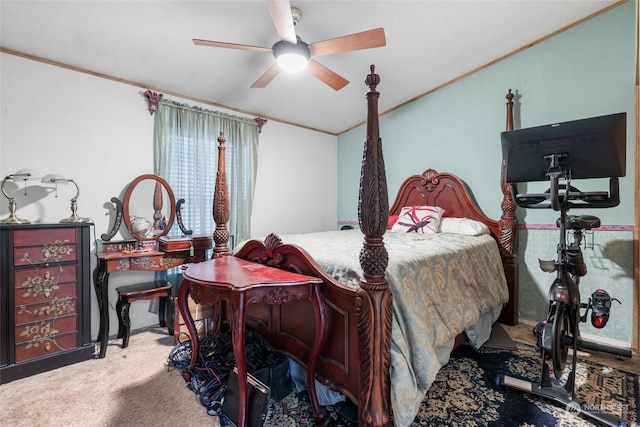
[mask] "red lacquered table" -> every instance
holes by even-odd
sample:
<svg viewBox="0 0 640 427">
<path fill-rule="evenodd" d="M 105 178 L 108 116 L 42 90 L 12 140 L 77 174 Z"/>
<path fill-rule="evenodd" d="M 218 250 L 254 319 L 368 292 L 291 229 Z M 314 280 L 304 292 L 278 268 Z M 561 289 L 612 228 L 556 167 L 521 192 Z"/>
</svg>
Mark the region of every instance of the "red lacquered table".
<svg viewBox="0 0 640 427">
<path fill-rule="evenodd" d="M 183 278 L 178 297 L 178 309 L 192 338 L 198 336 L 187 302 L 189 296 L 198 304 L 210 305 L 223 300 L 228 302 L 231 320 L 233 349 L 239 378 L 239 412 L 238 425 L 244 427 L 247 419 L 247 376 L 246 359 L 244 350 L 246 306 L 253 302 L 264 302 L 268 304 L 285 304 L 296 299 L 308 299 L 313 305 L 316 321 L 316 334 L 308 364 L 307 377 L 309 395 L 317 424 L 322 425 L 324 416 L 319 407 L 315 386 L 315 371 L 319 355 L 326 336 L 326 314 L 319 287 L 323 280 L 316 277 L 308 276 L 256 263 L 232 256 L 224 256 L 207 261 L 188 265 L 183 272 Z M 199 344 L 197 339 L 192 341 L 192 350 L 191 363 L 196 364 L 199 352 Z"/>
</svg>

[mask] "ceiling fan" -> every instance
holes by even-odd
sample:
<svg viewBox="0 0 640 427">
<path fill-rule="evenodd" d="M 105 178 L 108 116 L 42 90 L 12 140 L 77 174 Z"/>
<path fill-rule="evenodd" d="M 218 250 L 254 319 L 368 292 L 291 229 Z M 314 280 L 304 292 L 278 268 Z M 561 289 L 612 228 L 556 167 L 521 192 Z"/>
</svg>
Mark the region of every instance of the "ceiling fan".
<svg viewBox="0 0 640 427">
<path fill-rule="evenodd" d="M 290 69 L 296 71 L 306 69 L 313 75 L 335 90 L 339 90 L 350 82 L 316 61 L 311 57 L 386 46 L 386 41 L 384 29 L 380 28 L 308 44 L 301 40 L 295 33 L 295 26 L 301 18 L 301 11 L 296 8 L 291 8 L 289 0 L 266 0 L 267 7 L 278 34 L 281 39 L 270 48 L 248 45 L 198 39 L 193 39 L 193 44 L 206 46 L 272 53 L 276 59 L 276 63 L 270 67 L 250 88 L 263 88 L 274 79 L 281 69 Z"/>
</svg>

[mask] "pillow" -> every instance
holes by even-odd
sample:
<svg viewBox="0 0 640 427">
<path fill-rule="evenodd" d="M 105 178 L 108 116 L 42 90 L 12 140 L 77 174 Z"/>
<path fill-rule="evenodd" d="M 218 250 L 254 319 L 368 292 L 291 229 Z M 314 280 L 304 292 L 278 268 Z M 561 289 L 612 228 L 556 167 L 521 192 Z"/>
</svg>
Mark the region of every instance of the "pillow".
<svg viewBox="0 0 640 427">
<path fill-rule="evenodd" d="M 390 215 L 388 219 L 388 223 L 387 230 L 391 230 L 392 226 L 397 222 L 399 215 Z"/>
<path fill-rule="evenodd" d="M 414 232 L 420 234 L 434 234 L 438 232 L 440 220 L 445 210 L 439 207 L 427 206 L 406 206 L 401 209 L 398 219 L 393 225 L 390 231 L 395 232 Z"/>
<path fill-rule="evenodd" d="M 489 229 L 487 225 L 481 222 L 466 218 L 442 218 L 440 222 L 440 232 L 445 233 L 453 233 L 473 236 L 477 236 L 485 234 L 489 234 Z"/>
</svg>

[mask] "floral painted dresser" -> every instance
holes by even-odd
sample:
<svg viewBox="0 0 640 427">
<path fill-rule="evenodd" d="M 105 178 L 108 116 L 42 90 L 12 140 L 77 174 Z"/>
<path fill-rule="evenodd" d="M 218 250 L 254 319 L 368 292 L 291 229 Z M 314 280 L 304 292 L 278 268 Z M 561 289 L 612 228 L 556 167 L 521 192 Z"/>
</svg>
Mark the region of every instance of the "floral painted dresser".
<svg viewBox="0 0 640 427">
<path fill-rule="evenodd" d="M 92 358 L 95 350 L 90 337 L 91 332 L 90 233 L 92 224 L 0 224 L 0 384 Z"/>
</svg>

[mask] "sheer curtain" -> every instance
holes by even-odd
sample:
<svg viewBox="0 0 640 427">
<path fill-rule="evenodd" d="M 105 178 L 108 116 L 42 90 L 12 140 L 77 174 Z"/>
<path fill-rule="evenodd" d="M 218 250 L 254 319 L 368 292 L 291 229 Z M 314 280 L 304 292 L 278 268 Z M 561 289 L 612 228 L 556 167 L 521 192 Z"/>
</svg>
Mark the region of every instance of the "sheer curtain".
<svg viewBox="0 0 640 427">
<path fill-rule="evenodd" d="M 177 200 L 181 198 L 186 199 L 181 211 L 185 227 L 193 230 L 194 235 L 212 235 L 215 228 L 213 217 L 213 200 L 218 160 L 218 137 L 222 131 L 226 139 L 226 171 L 230 207 L 230 217 L 227 227 L 232 237 L 229 243 L 230 247 L 250 237 L 250 224 L 258 157 L 258 126 L 255 120 L 212 111 L 167 100 L 161 100 L 155 114 L 154 145 L 154 168 L 156 174 L 166 179 L 171 186 Z M 176 224 L 171 231 L 171 235 L 181 235 L 180 229 Z"/>
</svg>

